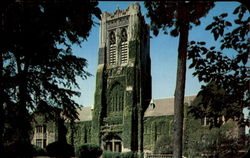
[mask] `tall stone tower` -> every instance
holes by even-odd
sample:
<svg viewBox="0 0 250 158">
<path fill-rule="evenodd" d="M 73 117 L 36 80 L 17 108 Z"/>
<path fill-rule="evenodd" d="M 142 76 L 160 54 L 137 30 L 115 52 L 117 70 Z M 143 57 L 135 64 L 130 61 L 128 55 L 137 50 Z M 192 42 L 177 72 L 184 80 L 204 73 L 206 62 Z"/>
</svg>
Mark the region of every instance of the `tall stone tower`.
<svg viewBox="0 0 250 158">
<path fill-rule="evenodd" d="M 151 65 L 149 48 L 150 44 L 149 36 L 149 26 L 145 23 L 144 18 L 141 14 L 139 4 L 132 4 L 125 10 L 118 9 L 113 13 L 103 12 L 100 27 L 100 33 L 99 56 L 98 67 L 96 75 L 96 85 L 94 109 L 93 113 L 92 132 L 91 141 L 102 146 L 105 150 L 118 151 L 143 151 L 143 114 L 149 104 L 151 97 Z"/>
</svg>

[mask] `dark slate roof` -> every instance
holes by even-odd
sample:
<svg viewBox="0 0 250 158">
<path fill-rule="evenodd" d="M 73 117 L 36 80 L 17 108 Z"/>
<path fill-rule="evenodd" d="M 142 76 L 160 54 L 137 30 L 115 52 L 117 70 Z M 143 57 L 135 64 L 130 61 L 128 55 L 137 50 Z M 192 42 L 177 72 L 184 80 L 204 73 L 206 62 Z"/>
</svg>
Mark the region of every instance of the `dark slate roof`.
<svg viewBox="0 0 250 158">
<path fill-rule="evenodd" d="M 174 98 L 162 98 L 160 99 L 153 99 L 153 101 L 154 105 L 150 104 L 144 115 L 144 117 L 156 116 L 173 115 L 174 115 Z M 184 101 L 184 103 L 187 103 L 190 104 L 192 100 L 193 101 L 196 96 L 185 96 Z"/>
<path fill-rule="evenodd" d="M 174 98 L 163 98 L 159 99 L 153 99 L 153 102 L 155 106 L 149 105 L 149 106 L 144 115 L 144 117 L 156 116 L 173 115 L 174 115 Z M 93 106 L 83 106 L 85 107 L 80 107 L 82 108 L 78 110 L 79 116 L 79 121 L 91 121 L 92 119 L 92 114 Z M 187 96 L 184 98 L 184 102 L 189 104 L 194 100 L 196 96 Z"/>
</svg>

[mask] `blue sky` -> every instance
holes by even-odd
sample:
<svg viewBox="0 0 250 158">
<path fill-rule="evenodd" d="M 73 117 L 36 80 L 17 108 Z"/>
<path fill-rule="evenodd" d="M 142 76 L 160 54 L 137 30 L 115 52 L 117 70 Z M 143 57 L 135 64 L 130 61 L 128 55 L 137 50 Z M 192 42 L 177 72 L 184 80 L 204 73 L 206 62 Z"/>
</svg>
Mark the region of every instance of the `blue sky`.
<svg viewBox="0 0 250 158">
<path fill-rule="evenodd" d="M 151 32 L 150 48 L 152 67 L 151 65 L 152 85 L 152 94 L 153 98 L 173 97 L 174 95 L 176 79 L 177 61 L 178 38 L 171 37 L 160 32 L 156 38 Z M 84 106 L 94 105 L 95 82 L 96 78 L 95 77 L 97 66 L 98 57 L 99 33 L 99 26 L 95 25 L 91 30 L 89 38 L 81 44 L 81 47 L 75 46 L 73 47 L 73 51 L 76 55 L 84 58 L 88 60 L 88 67 L 85 69 L 93 75 L 84 81 L 79 79 L 79 81 L 81 96 L 80 98 L 74 98 L 78 103 Z M 201 20 L 201 25 L 197 27 L 193 27 L 189 34 L 189 40 L 206 41 L 210 45 L 217 45 L 217 42 L 214 42 L 212 34 L 208 31 L 203 30 L 211 21 L 213 16 L 221 15 L 219 14 L 226 12 L 231 13 L 234 9 L 240 3 L 236 2 L 216 2 L 216 6 L 211 10 L 208 15 Z M 196 77 L 192 77 L 193 70 L 187 69 L 186 80 L 186 84 L 185 95 L 195 95 L 199 92 L 201 84 Z M 126 9 L 130 3 L 136 3 L 132 1 L 127 2 L 101 1 L 99 3 L 99 7 L 102 11 L 113 12 L 119 7 L 121 9 Z M 147 11 L 144 7 L 143 2 L 139 2 L 141 6 L 141 10 L 143 15 L 145 15 Z M 145 17 L 146 22 L 150 24 L 150 19 Z M 96 18 L 94 18 L 95 23 L 100 21 Z M 187 66 L 189 66 L 189 61 Z"/>
</svg>

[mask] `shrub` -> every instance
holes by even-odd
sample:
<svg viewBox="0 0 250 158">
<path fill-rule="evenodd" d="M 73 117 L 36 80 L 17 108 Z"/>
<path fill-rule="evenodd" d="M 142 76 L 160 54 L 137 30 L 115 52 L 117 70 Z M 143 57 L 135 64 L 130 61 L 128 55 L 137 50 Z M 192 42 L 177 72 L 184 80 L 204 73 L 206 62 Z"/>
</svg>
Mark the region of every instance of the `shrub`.
<svg viewBox="0 0 250 158">
<path fill-rule="evenodd" d="M 33 156 L 46 156 L 47 154 L 46 150 L 40 147 L 33 145 L 34 151 Z"/>
<path fill-rule="evenodd" d="M 102 157 L 105 158 L 120 158 L 120 153 L 118 152 L 114 152 L 106 151 L 104 152 Z"/>
<path fill-rule="evenodd" d="M 159 140 L 158 139 L 154 148 L 154 152 L 157 153 L 165 154 L 168 153 L 173 153 L 172 138 L 169 136 L 163 135 L 165 136 L 160 137 Z"/>
<path fill-rule="evenodd" d="M 102 150 L 98 145 L 92 144 L 84 144 L 80 146 L 77 151 L 77 156 L 78 154 L 79 158 L 97 158 L 101 156 L 103 151 Z"/>
<path fill-rule="evenodd" d="M 6 146 L 5 147 L 5 155 L 8 155 L 10 157 L 20 157 L 31 158 L 33 156 L 34 150 L 33 146 L 29 143 L 21 142 L 22 141 L 18 141 L 16 142 L 15 142 Z"/>
<path fill-rule="evenodd" d="M 137 158 L 137 154 L 132 152 L 122 152 L 124 153 L 115 152 L 105 151 L 103 154 L 103 158 Z"/>
<path fill-rule="evenodd" d="M 137 158 L 137 154 L 132 152 L 123 152 L 125 153 L 121 153 L 121 158 Z"/>
<path fill-rule="evenodd" d="M 57 141 L 55 142 L 54 142 L 48 145 L 46 148 L 48 155 L 49 156 L 53 157 L 66 158 L 73 156 L 74 156 L 74 150 L 73 146 L 66 143 L 67 142 L 61 142 Z"/>
</svg>

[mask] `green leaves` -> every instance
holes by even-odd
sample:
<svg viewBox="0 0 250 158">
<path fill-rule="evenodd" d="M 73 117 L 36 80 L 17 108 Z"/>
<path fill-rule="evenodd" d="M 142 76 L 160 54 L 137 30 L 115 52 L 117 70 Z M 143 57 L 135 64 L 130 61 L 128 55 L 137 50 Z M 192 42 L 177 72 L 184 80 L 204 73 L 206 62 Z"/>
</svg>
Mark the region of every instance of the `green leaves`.
<svg viewBox="0 0 250 158">
<path fill-rule="evenodd" d="M 214 50 L 215 48 L 215 46 L 213 46 L 209 48 L 211 49 L 209 50 Z"/>
<path fill-rule="evenodd" d="M 238 61 L 242 61 L 242 62 L 245 66 L 248 60 L 248 52 L 243 52 L 245 53 L 241 53 L 237 55 L 237 59 Z"/>
<path fill-rule="evenodd" d="M 76 109 L 79 105 L 71 97 L 81 95 L 73 88 L 79 88 L 76 78 L 80 77 L 84 79 L 90 74 L 85 71 L 86 63 L 85 59 L 74 56 L 71 49 L 71 44 L 79 44 L 89 36 L 89 32 L 93 24 L 93 16 L 100 17 L 101 11 L 97 6 L 98 2 L 82 1 L 78 1 L 72 4 L 72 0 L 60 1 L 61 2 L 46 0 L 40 1 L 30 0 L 29 3 L 24 2 L 20 3 L 13 1 L 8 2 L 5 0 L 0 2 L 1 22 L 1 26 L 4 24 L 0 31 L 0 39 L 1 43 L 0 47 L 3 63 L 6 63 L 6 67 L 3 67 L 3 72 L 6 72 L 4 77 L 9 84 L 5 84 L 4 91 L 11 93 L 6 93 L 6 104 L 8 109 L 11 105 L 9 102 L 13 102 L 16 107 L 22 107 L 23 109 L 17 108 L 16 112 L 22 116 L 23 121 L 20 125 L 24 124 L 26 125 L 30 124 L 31 110 L 35 111 L 38 105 L 52 108 L 43 108 L 42 113 L 49 113 L 57 108 L 61 109 L 61 114 L 70 119 L 77 118 L 77 114 Z M 23 126 L 19 129 L 15 129 L 15 123 L 11 126 L 16 130 L 21 130 L 29 136 L 22 135 L 22 140 L 29 139 L 30 135 L 28 135 L 29 130 L 27 126 Z M 20 120 L 19 116 L 11 119 L 14 122 Z M 13 137 L 19 136 L 14 134 Z"/>
<path fill-rule="evenodd" d="M 207 49 L 204 42 L 191 41 L 188 50 L 188 59 L 193 60 L 189 67 L 195 69 L 193 75 L 198 77 L 199 81 L 205 82 L 207 85 L 202 87 L 202 90 L 197 94 L 204 97 L 195 107 L 192 107 L 191 113 L 197 117 L 202 117 L 197 113 L 201 112 L 200 109 L 205 109 L 206 116 L 211 118 L 213 121 L 212 127 L 219 125 L 221 123 L 216 122 L 218 117 L 224 116 L 228 119 L 231 118 L 233 119 L 242 117 L 242 108 L 249 106 L 249 95 L 248 97 L 249 89 L 245 87 L 249 84 L 249 78 L 246 73 L 246 66 L 248 59 L 249 45 L 248 38 L 246 33 L 249 26 L 249 19 L 242 20 L 244 10 L 241 6 L 236 8 L 233 14 L 243 14 L 238 16 L 238 19 L 234 20 L 234 24 L 223 19 L 229 15 L 226 13 L 219 15 L 221 16 L 213 17 L 214 21 L 204 29 L 209 30 L 213 33 L 215 41 L 221 38 L 220 42 L 219 51 L 217 51 L 215 45 Z M 222 51 L 226 48 L 232 49 L 237 53 L 236 57 L 230 57 Z M 227 32 L 226 27 L 234 27 L 233 31 Z M 239 120 L 240 123 L 243 120 Z"/>
<path fill-rule="evenodd" d="M 219 16 L 217 16 L 213 17 L 214 21 L 215 22 L 213 22 L 206 27 L 205 30 L 211 30 L 211 32 L 214 36 L 215 41 L 216 40 L 221 36 L 223 36 L 225 28 L 227 27 L 231 27 L 232 25 L 232 23 L 228 21 L 227 22 L 224 18 L 228 16 L 228 14 L 226 13 L 224 13 Z"/>
<path fill-rule="evenodd" d="M 174 29 L 170 32 L 170 34 L 171 36 L 176 37 L 179 35 L 178 29 L 176 28 Z"/>
<path fill-rule="evenodd" d="M 219 16 L 222 18 L 224 18 L 228 16 L 228 14 L 226 13 L 224 13 Z"/>
<path fill-rule="evenodd" d="M 207 14 L 210 9 L 214 7 L 214 2 L 192 2 L 188 3 L 182 2 L 178 2 L 158 1 L 145 1 L 144 4 L 148 11 L 147 15 L 151 20 L 151 29 L 153 30 L 153 34 L 157 36 L 159 31 L 161 30 L 165 33 L 170 33 L 171 36 L 176 37 L 178 36 L 180 30 L 178 29 L 183 25 L 185 25 L 185 23 L 190 24 L 192 23 L 196 25 L 200 25 L 200 21 L 199 19 Z M 188 16 L 178 16 L 180 14 L 184 14 Z M 196 9 L 198 8 L 203 8 L 201 9 Z"/>
<path fill-rule="evenodd" d="M 191 63 L 189 67 L 190 69 L 194 67 L 196 64 L 196 62 L 192 62 L 194 63 Z"/>
<path fill-rule="evenodd" d="M 198 42 L 198 44 L 203 45 L 207 44 L 203 41 L 202 42 Z"/>
<path fill-rule="evenodd" d="M 238 8 L 237 6 L 233 12 L 233 14 L 238 14 L 241 8 L 241 6 L 238 6 Z"/>
<path fill-rule="evenodd" d="M 207 30 L 211 30 L 212 28 L 215 24 L 216 23 L 213 23 L 209 25 L 204 29 Z"/>
<path fill-rule="evenodd" d="M 231 26 L 233 25 L 229 22 L 227 21 L 225 22 L 226 26 Z"/>
<path fill-rule="evenodd" d="M 101 20 L 101 10 L 98 8 L 96 6 L 93 10 L 94 15 L 100 20 Z"/>
</svg>

